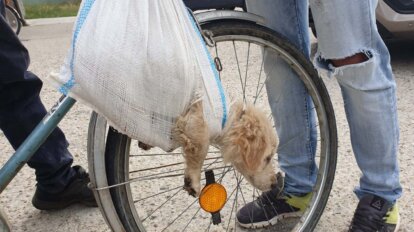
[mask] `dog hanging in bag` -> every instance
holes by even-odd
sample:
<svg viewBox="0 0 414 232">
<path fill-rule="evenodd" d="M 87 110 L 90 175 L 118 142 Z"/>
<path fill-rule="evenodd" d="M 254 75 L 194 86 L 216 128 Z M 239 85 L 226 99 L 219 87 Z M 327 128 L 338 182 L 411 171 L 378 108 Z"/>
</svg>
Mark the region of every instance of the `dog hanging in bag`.
<svg viewBox="0 0 414 232">
<path fill-rule="evenodd" d="M 74 28 L 71 48 L 60 73 L 53 76 L 61 92 L 87 104 L 108 120 L 109 124 L 120 132 L 151 146 L 156 146 L 168 151 L 180 146 L 172 139 L 172 131 L 177 119 L 193 102 L 202 99 L 204 110 L 209 109 L 205 116 L 212 130 L 221 131 L 227 116 L 227 104 L 216 69 L 194 20 L 181 0 L 84 0 L 81 5 Z"/>
<path fill-rule="evenodd" d="M 277 138 L 268 116 L 253 105 L 240 102 L 232 105 L 230 114 L 217 71 L 195 22 L 181 0 L 83 0 L 74 28 L 72 44 L 69 53 L 59 75 L 54 75 L 61 92 L 87 104 L 106 118 L 110 125 L 122 133 L 147 145 L 160 147 L 167 152 L 181 146 L 185 154 L 186 166 L 184 173 L 184 187 L 190 195 L 197 196 L 200 192 L 201 169 L 210 144 L 219 148 L 225 162 L 230 163 L 239 171 L 256 187 L 263 191 L 269 190 L 276 181 L 275 170 L 271 161 L 277 146 Z"/>
</svg>

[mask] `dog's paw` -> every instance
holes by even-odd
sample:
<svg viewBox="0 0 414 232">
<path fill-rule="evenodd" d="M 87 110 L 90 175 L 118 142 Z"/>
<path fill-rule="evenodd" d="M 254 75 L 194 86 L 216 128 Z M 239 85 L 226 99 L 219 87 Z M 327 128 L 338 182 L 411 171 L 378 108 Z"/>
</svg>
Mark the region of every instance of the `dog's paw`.
<svg viewBox="0 0 414 232">
<path fill-rule="evenodd" d="M 191 181 L 193 180 L 189 177 L 187 175 L 184 179 L 184 185 L 183 189 L 187 191 L 189 195 L 194 196 L 192 197 L 197 197 L 199 196 L 201 187 L 199 182 Z"/>
<path fill-rule="evenodd" d="M 139 148 L 143 149 L 143 150 L 147 151 L 153 148 L 153 146 L 151 146 L 140 141 L 138 143 Z"/>
</svg>

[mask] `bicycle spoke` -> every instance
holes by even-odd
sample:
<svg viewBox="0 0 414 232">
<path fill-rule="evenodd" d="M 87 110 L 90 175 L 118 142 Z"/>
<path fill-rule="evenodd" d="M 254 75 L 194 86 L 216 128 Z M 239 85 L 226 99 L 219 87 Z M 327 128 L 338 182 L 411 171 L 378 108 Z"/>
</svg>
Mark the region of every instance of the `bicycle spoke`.
<svg viewBox="0 0 414 232">
<path fill-rule="evenodd" d="M 251 214 L 249 214 L 250 221 L 253 227 L 253 213 L 254 207 L 251 207 Z M 257 200 L 255 198 L 256 189 L 253 189 L 252 194 L 253 194 L 252 198 L 252 202 L 253 201 Z"/>
<path fill-rule="evenodd" d="M 136 200 L 134 200 L 134 203 L 139 203 L 137 202 L 143 201 L 150 198 L 164 194 L 172 191 L 175 190 L 182 188 L 184 187 L 181 184 L 180 186 L 172 188 L 173 189 L 169 189 L 165 191 L 158 193 L 155 194 L 150 196 L 146 197 Z"/>
<path fill-rule="evenodd" d="M 227 171 L 224 171 L 226 169 L 223 169 L 223 172 L 221 177 L 215 182 L 217 182 L 221 183 L 221 182 L 226 174 L 230 171 L 231 171 L 233 167 L 231 166 L 226 166 L 228 167 Z"/>
<path fill-rule="evenodd" d="M 250 47 L 251 43 L 249 41 L 248 46 L 248 48 L 246 62 L 246 69 L 244 81 L 243 99 L 244 103 L 246 103 L 246 96 L 245 91 L 246 93 L 247 83 L 248 69 L 249 65 L 250 51 Z"/>
<path fill-rule="evenodd" d="M 155 153 L 147 154 L 131 155 L 128 156 L 132 157 L 137 157 L 154 156 L 181 156 L 184 154 L 181 152 L 176 152 L 174 153 Z M 209 151 L 208 154 L 216 154 L 221 152 L 218 150 L 214 151 Z"/>
<path fill-rule="evenodd" d="M 148 175 L 148 176 L 144 178 L 144 177 L 133 178 L 128 181 L 112 185 L 104 187 L 96 188 L 93 190 L 99 191 L 108 189 L 112 188 L 117 187 L 135 182 L 151 180 L 158 179 L 170 178 L 174 177 L 183 176 L 184 174 L 182 173 L 180 174 L 174 174 L 161 176 L 155 175 Z M 221 166 L 223 167 L 219 167 L 210 169 L 211 170 L 216 170 L 225 169 L 232 166 Z M 207 170 L 208 169 L 204 169 L 203 172 Z"/>
<path fill-rule="evenodd" d="M 240 84 L 241 82 L 242 91 L 243 97 L 244 95 L 244 101 L 245 99 L 245 86 L 243 86 L 243 83 L 241 71 L 238 58 L 237 52 L 235 46 L 235 42 L 233 39 L 233 44 L 234 52 L 235 56 L 238 69 Z"/>
<path fill-rule="evenodd" d="M 245 203 L 246 205 L 246 201 L 244 197 L 243 192 L 240 186 L 241 185 L 237 185 L 238 189 L 239 187 L 240 194 L 242 197 L 244 205 Z M 241 177 L 237 177 L 236 169 L 235 171 L 233 168 L 233 174 L 236 178 L 236 179 L 238 178 L 242 180 L 243 182 L 244 178 L 240 173 L 239 176 Z"/>
<path fill-rule="evenodd" d="M 244 205 L 247 204 L 242 190 L 240 186 L 241 185 L 236 186 L 239 188 L 242 198 Z M 236 175 L 236 172 L 233 168 L 234 175 Z M 244 177 L 243 178 L 244 180 Z"/>
<path fill-rule="evenodd" d="M 278 213 L 276 208 L 275 208 L 273 204 L 271 204 L 273 212 L 277 214 L 276 215 L 280 214 Z M 266 197 L 266 199 L 268 202 L 272 202 L 271 201 L 267 195 L 265 194 L 260 195 Z"/>
<path fill-rule="evenodd" d="M 169 189 L 163 192 L 157 193 L 147 197 L 136 200 L 133 202 L 135 203 L 151 198 L 156 196 L 161 195 L 165 193 L 170 192 L 179 188 L 182 188 L 182 185 L 180 185 L 180 186 L 172 188 L 173 189 Z M 212 165 L 219 161 L 218 157 L 214 162 L 210 163 L 206 168 L 206 170 Z M 202 178 L 201 181 L 205 180 L 205 178 Z"/>
<path fill-rule="evenodd" d="M 175 169 L 167 171 L 157 173 L 143 176 L 137 177 L 139 178 L 146 179 L 144 178 L 155 177 L 160 176 L 165 174 L 177 172 L 182 172 L 186 169 L 185 168 L 181 168 L 179 169 Z M 201 165 L 203 166 L 203 167 L 207 165 L 211 164 L 209 163 Z M 210 163 L 212 164 L 217 163 L 215 162 Z M 202 171 L 204 171 L 207 169 L 202 169 Z M 184 175 L 184 173 L 179 174 L 182 175 Z M 215 168 L 217 168 L 216 166 Z M 130 173 L 132 173 L 131 171 Z M 132 179 L 134 179 L 133 177 Z"/>
<path fill-rule="evenodd" d="M 298 135 L 293 137 L 283 144 L 283 146 L 279 146 L 278 151 L 282 150 L 284 147 L 288 145 L 296 139 L 296 138 L 301 137 L 307 133 L 307 131 L 306 131 L 302 132 L 302 133 Z M 317 124 L 311 129 L 317 128 L 320 126 Z"/>
<path fill-rule="evenodd" d="M 233 203 L 231 211 L 229 218 L 227 227 L 226 231 L 228 231 L 231 221 L 231 220 L 235 206 L 236 208 L 236 213 L 237 211 L 237 203 L 238 195 L 240 188 L 240 184 L 243 179 L 244 178 L 237 177 L 236 175 L 236 182 L 237 184 L 236 189 L 236 193 Z M 236 223 L 236 219 L 235 222 Z M 236 224 L 234 225 L 236 226 Z"/>
<path fill-rule="evenodd" d="M 230 222 L 231 224 L 231 219 L 233 214 L 234 208 L 237 198 L 238 189 L 236 186 L 236 194 L 234 199 L 233 202 L 229 218 L 226 230 L 226 232 L 229 230 Z"/>
<path fill-rule="evenodd" d="M 134 203 L 137 203 L 144 200 L 154 197 L 167 193 L 180 188 L 184 188 L 182 187 L 184 186 L 180 185 L 162 192 L 151 195 L 137 200 L 134 200 Z M 204 181 L 205 179 L 206 178 L 201 178 L 200 181 Z"/>
<path fill-rule="evenodd" d="M 182 165 L 186 164 L 183 162 L 177 162 L 179 163 L 174 163 L 166 165 L 158 166 L 159 167 L 154 167 L 142 169 L 131 171 L 129 172 L 130 174 L 135 173 L 148 171 L 152 170 L 161 169 L 174 166 Z M 177 169 L 176 171 L 179 171 L 183 169 Z M 165 174 L 163 173 L 158 173 L 161 174 Z M 174 171 L 176 170 L 172 170 Z"/>
<path fill-rule="evenodd" d="M 254 100 L 253 104 L 256 104 L 256 102 L 258 98 L 259 94 L 258 89 L 259 91 L 259 86 L 261 78 L 264 65 L 264 58 L 265 52 L 262 52 L 262 62 L 260 68 L 259 76 L 257 84 L 256 92 L 255 96 L 255 100 Z M 266 78 L 265 80 L 264 84 L 266 82 Z"/>
<path fill-rule="evenodd" d="M 128 155 L 131 157 L 138 157 L 153 156 L 181 156 L 184 154 L 181 152 L 176 152 L 174 153 L 155 153 L 147 154 L 143 153 L 145 154 L 133 155 Z"/>
<path fill-rule="evenodd" d="M 261 194 L 260 195 L 257 189 L 254 189 L 254 192 L 255 190 L 258 196 L 259 196 L 258 199 L 259 200 L 261 205 L 262 205 L 264 204 L 261 197 L 260 198 Z M 264 208 L 263 207 L 261 208 L 263 211 L 267 221 L 271 221 L 270 220 L 268 217 L 267 213 L 266 213 Z M 251 222 L 253 225 L 253 212 L 252 210 L 252 215 Z"/>
<path fill-rule="evenodd" d="M 161 231 L 164 231 L 170 226 L 180 217 L 181 217 L 182 213 L 183 215 L 184 213 L 185 212 L 193 205 L 199 200 L 197 199 L 195 200 L 186 208 L 182 211 L 181 212 L 177 217 L 173 219 L 173 221 L 168 224 L 167 227 L 166 227 Z"/>
<path fill-rule="evenodd" d="M 164 165 L 156 167 L 141 169 L 128 172 L 131 174 L 131 173 L 135 173 L 147 171 L 153 170 L 160 169 L 168 167 L 176 166 L 180 165 L 184 165 L 186 163 L 184 162 L 177 162 L 179 163 L 174 163 L 166 165 Z M 204 160 L 210 160 L 218 158 L 222 158 L 220 157 L 210 157 L 212 158 L 207 158 Z M 208 164 L 203 164 L 203 166 L 204 166 Z M 179 171 L 183 169 L 181 169 L 176 170 Z M 164 173 L 159 173 L 162 174 Z"/>
<path fill-rule="evenodd" d="M 255 95 L 255 99 L 254 103 L 256 103 L 256 102 L 259 97 L 261 93 L 264 88 L 265 85 L 268 78 L 268 74 L 267 76 L 266 74 L 264 82 L 262 83 L 260 88 L 256 96 Z"/>
<path fill-rule="evenodd" d="M 212 224 L 212 223 L 211 219 L 210 222 L 208 226 L 205 231 L 207 232 L 210 231 L 210 228 Z"/>
<path fill-rule="evenodd" d="M 198 208 L 196 212 L 196 214 L 195 212 L 193 216 L 192 216 L 190 220 L 186 225 L 182 231 L 185 231 L 186 229 L 193 220 L 196 215 L 200 212 L 201 208 Z"/>
<path fill-rule="evenodd" d="M 165 201 L 154 210 L 143 219 L 142 218 L 142 222 L 143 222 L 149 217 L 152 215 L 163 206 L 175 196 L 181 191 L 183 191 L 183 189 L 180 189 L 174 193 L 171 197 L 168 197 L 166 201 Z"/>
<path fill-rule="evenodd" d="M 235 192 L 236 192 L 237 188 L 236 186 L 232 191 L 230 195 L 227 197 L 225 205 L 226 203 L 227 205 L 227 203 Z M 241 181 L 237 181 L 237 184 L 240 184 Z"/>
</svg>

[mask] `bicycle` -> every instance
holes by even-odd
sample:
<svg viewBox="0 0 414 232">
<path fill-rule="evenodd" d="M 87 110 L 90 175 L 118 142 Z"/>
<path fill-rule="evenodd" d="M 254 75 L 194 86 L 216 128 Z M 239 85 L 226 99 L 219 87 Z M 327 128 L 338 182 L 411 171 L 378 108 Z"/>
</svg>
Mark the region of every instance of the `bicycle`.
<svg viewBox="0 0 414 232">
<path fill-rule="evenodd" d="M 221 158 L 214 148 L 211 149 L 202 170 L 214 170 L 215 179 L 231 190 L 228 195 L 226 206 L 220 211 L 224 221 L 220 226 L 213 225 L 210 214 L 202 212 L 196 203 L 197 199 L 190 197 L 182 190 L 183 165 L 180 152 L 168 153 L 159 151 L 153 152 L 145 152 L 130 144 L 136 142 L 110 128 L 102 116 L 92 112 L 88 134 L 88 159 L 91 184 L 101 211 L 108 225 L 115 231 L 138 231 L 195 230 L 237 230 L 234 214 L 238 207 L 257 197 L 260 193 L 244 181 L 241 175 L 228 166 L 221 164 Z M 246 101 L 250 101 L 260 106 L 271 115 L 265 86 L 266 76 L 264 69 L 264 51 L 273 53 L 282 59 L 299 75 L 300 81 L 311 96 L 317 116 L 318 144 L 317 149 L 318 179 L 309 205 L 302 217 L 289 223 L 278 224 L 273 230 L 311 231 L 316 225 L 327 202 L 335 173 L 337 149 L 337 140 L 335 118 L 330 98 L 322 81 L 310 62 L 281 36 L 265 26 L 265 20 L 259 16 L 241 11 L 219 10 L 197 12 L 195 15 L 203 30 L 210 32 L 214 40 L 213 47 L 209 48 L 215 60 L 224 87 L 230 97 L 242 97 Z M 7 184 L 30 157 L 32 151 L 37 149 L 51 131 L 75 103 L 74 99 L 64 96 L 5 165 L 0 171 L 0 193 Z M 238 3 L 224 8 L 244 7 Z M 215 8 L 214 4 L 203 8 Z"/>
<path fill-rule="evenodd" d="M 203 220 L 199 219 L 199 208 L 193 206 L 197 200 L 193 200 L 184 194 L 180 194 L 181 188 L 181 165 L 179 153 L 167 154 L 159 151 L 151 153 L 137 150 L 137 146 L 131 146 L 131 140 L 126 136 L 122 135 L 107 127 L 104 118 L 94 113 L 91 120 L 88 149 L 90 164 L 89 168 L 102 210 L 108 223 L 115 231 L 122 230 L 130 231 L 161 230 L 171 229 L 172 224 L 180 224 L 177 230 L 195 230 L 189 228 L 191 223 L 202 225 Z M 266 94 L 262 93 L 264 80 L 259 77 L 254 80 L 258 84 L 253 86 L 248 68 L 239 67 L 239 62 L 250 56 L 241 57 L 241 53 L 252 55 L 253 59 L 263 59 L 260 54 L 261 46 L 273 49 L 296 70 L 313 99 L 318 116 L 319 126 L 319 134 L 321 143 L 318 150 L 319 158 L 319 176 L 310 206 L 295 226 L 294 230 L 301 231 L 309 231 L 313 229 L 322 213 L 330 192 L 334 175 L 336 160 L 336 130 L 334 114 L 325 87 L 313 67 L 299 52 L 277 33 L 266 28 L 262 18 L 245 12 L 237 11 L 221 10 L 238 7 L 244 8 L 243 1 L 219 1 L 210 1 L 204 5 L 199 1 L 193 1 L 197 4 L 196 9 L 204 10 L 217 7 L 221 9 L 195 14 L 202 28 L 211 32 L 217 45 L 210 49 L 214 57 L 219 57 L 218 67 L 221 72 L 221 79 L 227 93 L 234 96 L 242 92 L 244 100 L 251 100 L 269 110 L 266 100 Z M 247 190 L 252 191 L 253 198 L 259 194 L 245 184 L 239 184 L 242 178 L 228 167 L 217 164 L 219 160 L 216 150 L 212 149 L 203 170 L 213 169 L 217 172 L 215 177 L 222 182 L 237 182 L 231 186 L 231 193 L 229 198 L 228 209 L 223 209 L 223 215 L 230 215 L 231 220 L 226 220 L 228 230 L 239 202 L 233 198 L 238 194 L 243 204 L 248 202 L 245 198 Z M 157 216 L 157 214 L 167 214 L 172 207 L 177 208 L 181 206 L 182 210 L 177 210 L 171 214 L 171 220 L 166 222 L 164 217 Z M 234 56 L 230 58 L 237 60 L 235 64 L 228 60 L 222 54 L 230 54 L 226 49 L 234 50 Z M 255 72 L 260 76 L 263 70 L 263 63 L 256 61 L 256 67 Z M 154 165 L 152 161 L 158 155 L 163 162 Z M 158 181 L 159 189 L 148 190 L 154 185 L 153 179 Z M 187 215 L 186 222 L 180 222 L 182 216 L 191 211 L 191 215 Z M 249 67 L 255 62 L 247 60 L 244 67 Z M 236 84 L 240 85 L 240 92 L 231 88 Z M 204 228 L 210 228 L 212 222 L 207 220 Z M 178 185 L 172 185 L 174 178 L 178 179 Z M 100 155 L 103 150 L 106 154 L 104 158 Z M 229 172 L 233 178 L 226 176 Z M 155 207 L 147 207 L 153 203 Z"/>
<path fill-rule="evenodd" d="M 21 7 L 18 1 L 16 0 L 4 0 L 5 4 L 5 17 L 10 26 L 17 35 L 19 34 L 21 29 L 22 25 L 26 25 L 26 23 L 22 15 Z"/>
</svg>

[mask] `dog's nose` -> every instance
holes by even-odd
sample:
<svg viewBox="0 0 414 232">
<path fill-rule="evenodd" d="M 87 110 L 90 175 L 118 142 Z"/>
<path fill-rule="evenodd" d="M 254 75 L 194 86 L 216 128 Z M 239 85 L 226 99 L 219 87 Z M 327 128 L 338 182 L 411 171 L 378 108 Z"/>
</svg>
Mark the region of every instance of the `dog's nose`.
<svg viewBox="0 0 414 232">
<path fill-rule="evenodd" d="M 276 175 L 271 177 L 271 183 L 272 181 L 271 188 L 274 189 L 283 189 L 284 187 L 284 180 L 283 176 L 279 171 Z"/>
<path fill-rule="evenodd" d="M 272 186 L 277 184 L 277 177 L 276 176 L 272 176 L 271 178 Z"/>
<path fill-rule="evenodd" d="M 278 186 L 277 178 L 276 177 L 272 177 L 271 180 L 272 184 L 271 185 L 271 189 L 274 189 L 278 187 Z"/>
</svg>

